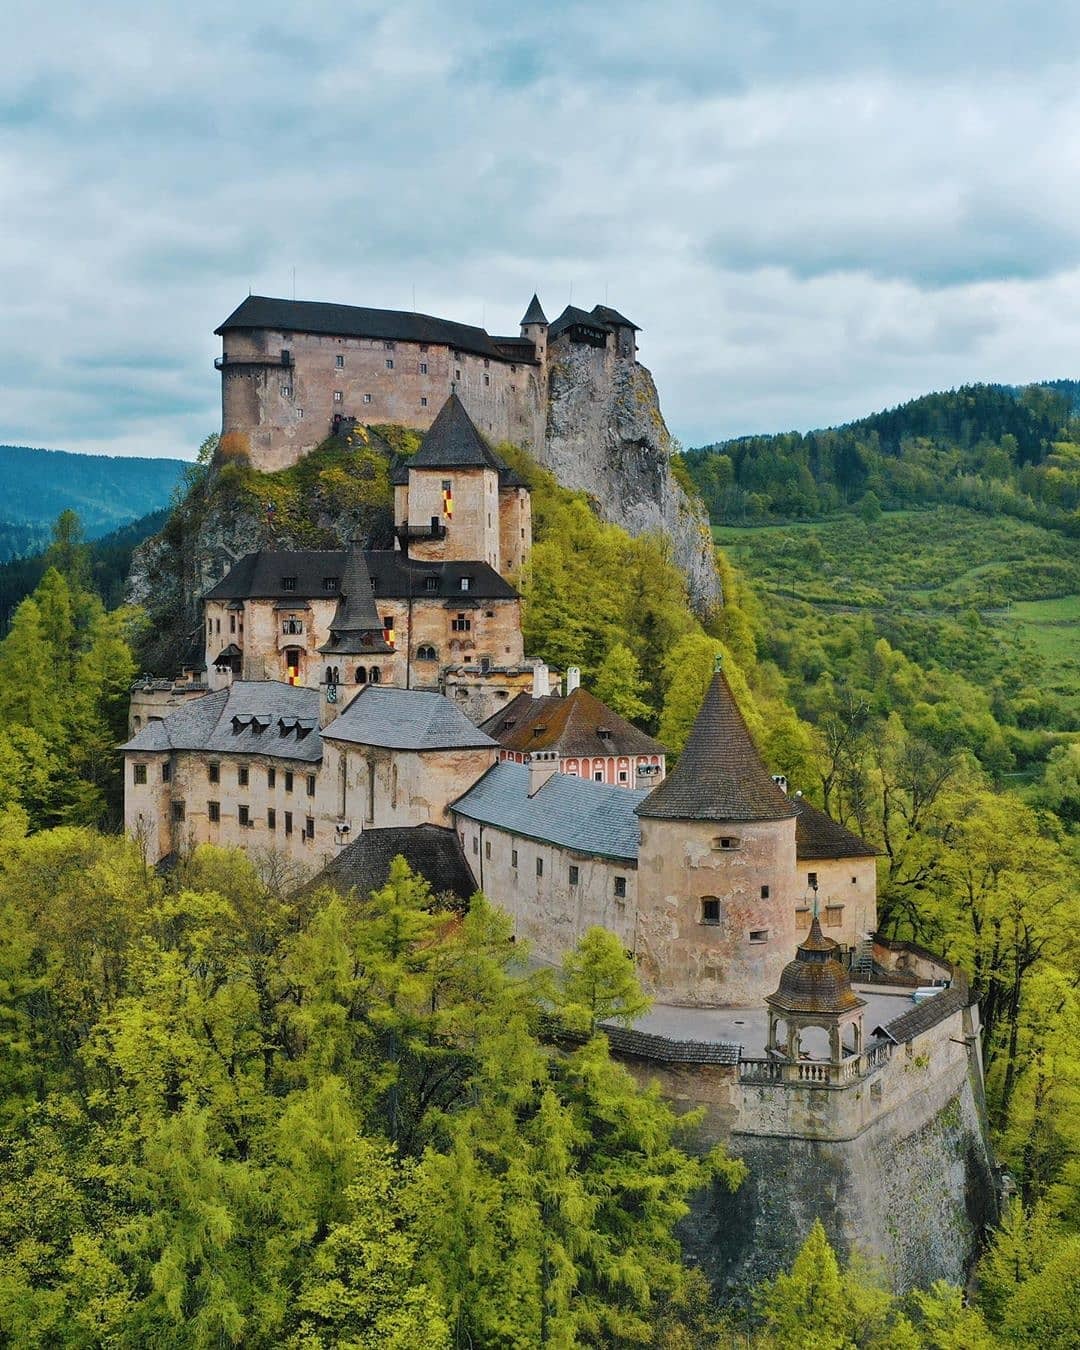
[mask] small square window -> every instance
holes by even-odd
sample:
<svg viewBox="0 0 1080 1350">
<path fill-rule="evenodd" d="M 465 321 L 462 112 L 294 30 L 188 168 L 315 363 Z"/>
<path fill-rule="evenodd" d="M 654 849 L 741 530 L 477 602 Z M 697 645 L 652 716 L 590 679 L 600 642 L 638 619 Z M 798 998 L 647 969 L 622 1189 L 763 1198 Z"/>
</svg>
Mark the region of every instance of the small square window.
<svg viewBox="0 0 1080 1350">
<path fill-rule="evenodd" d="M 599 782 L 604 782 L 604 774 L 602 770 L 595 770 L 593 776 L 594 781 Z"/>
<path fill-rule="evenodd" d="M 338 369 L 342 369 L 344 366 L 344 359 L 343 355 L 337 355 L 335 358 L 335 367 Z"/>
<path fill-rule="evenodd" d="M 518 866 L 518 853 L 517 849 L 512 849 L 511 854 L 511 866 L 516 869 Z"/>
<path fill-rule="evenodd" d="M 147 781 L 147 769 L 145 764 L 139 764 L 137 763 L 133 765 L 133 780 L 135 784 L 145 785 Z"/>
<path fill-rule="evenodd" d="M 316 776 L 313 774 L 308 774 L 306 780 L 306 795 L 314 798 L 316 790 Z"/>
<path fill-rule="evenodd" d="M 419 373 L 424 375 L 428 374 L 428 363 L 422 361 L 419 366 Z"/>
<path fill-rule="evenodd" d="M 620 770 L 618 775 L 620 783 L 626 783 L 628 780 L 628 772 L 624 770 Z"/>
<path fill-rule="evenodd" d="M 281 576 L 281 588 L 283 592 L 296 592 L 297 578 L 294 574 L 293 576 Z"/>
<path fill-rule="evenodd" d="M 185 803 L 182 801 L 174 801 L 172 804 L 172 820 L 176 823 L 182 823 L 185 819 Z"/>
<path fill-rule="evenodd" d="M 818 874 L 815 872 L 809 872 L 807 875 L 807 883 L 811 888 L 816 888 L 818 884 Z"/>
<path fill-rule="evenodd" d="M 428 407 L 428 399 L 425 397 L 421 397 L 420 402 L 420 406 L 424 408 Z"/>
<path fill-rule="evenodd" d="M 536 862 L 536 875 L 538 878 L 543 876 L 543 860 L 541 857 L 537 857 Z"/>
<path fill-rule="evenodd" d="M 461 376 L 461 371 L 458 367 L 455 371 L 455 379 L 460 382 Z"/>
<path fill-rule="evenodd" d="M 267 828 L 271 830 L 276 830 L 276 810 L 273 808 L 268 808 L 267 813 Z"/>
<path fill-rule="evenodd" d="M 466 592 L 470 590 L 472 577 L 464 576 L 460 578 L 459 584 L 461 592 Z"/>
<path fill-rule="evenodd" d="M 247 827 L 251 825 L 250 814 L 250 810 L 248 805 L 238 805 L 238 822 L 240 826 Z"/>
<path fill-rule="evenodd" d="M 749 934 L 749 942 L 757 944 L 768 943 L 768 929 L 760 930 L 751 930 Z"/>
<path fill-rule="evenodd" d="M 762 885 L 760 889 L 760 895 L 761 899 L 766 900 L 770 898 L 770 889 L 769 885 Z"/>
<path fill-rule="evenodd" d="M 335 390 L 333 393 L 333 402 L 339 404 L 343 402 L 343 392 L 339 390 Z"/>
<path fill-rule="evenodd" d="M 851 884 L 855 885 L 859 882 L 857 876 L 852 876 L 851 880 Z"/>
<path fill-rule="evenodd" d="M 709 925 L 718 925 L 720 921 L 720 902 L 718 898 L 712 897 L 704 897 L 701 902 L 701 923 Z"/>
<path fill-rule="evenodd" d="M 572 886 L 576 886 L 579 882 L 579 867 L 576 865 L 569 865 L 569 884 Z"/>
<path fill-rule="evenodd" d="M 294 781 L 294 776 L 292 771 L 286 771 L 284 778 L 284 785 L 286 793 L 290 793 L 293 791 Z"/>
<path fill-rule="evenodd" d="M 220 803 L 217 801 L 209 801 L 207 810 L 209 823 L 220 823 Z"/>
<path fill-rule="evenodd" d="M 292 396 L 292 386 L 283 383 L 280 390 L 282 397 L 288 398 Z"/>
<path fill-rule="evenodd" d="M 304 409 L 299 407 L 295 409 L 296 420 L 303 420 L 304 416 Z"/>
<path fill-rule="evenodd" d="M 394 366 L 394 360 L 391 358 L 387 358 L 385 364 L 386 370 L 393 370 Z"/>
<path fill-rule="evenodd" d="M 622 876 L 616 876 L 614 879 L 614 894 L 616 898 L 626 898 L 626 878 Z"/>
<path fill-rule="evenodd" d="M 737 837 L 727 836 L 720 836 L 713 839 L 713 849 L 720 851 L 728 851 L 738 849 L 740 845 L 740 841 Z"/>
<path fill-rule="evenodd" d="M 245 787 L 249 785 L 249 770 L 247 766 L 238 766 L 237 775 L 238 773 L 238 786 Z"/>
<path fill-rule="evenodd" d="M 363 404 L 371 404 L 372 400 L 372 395 L 369 393 L 365 393 L 363 396 Z"/>
</svg>

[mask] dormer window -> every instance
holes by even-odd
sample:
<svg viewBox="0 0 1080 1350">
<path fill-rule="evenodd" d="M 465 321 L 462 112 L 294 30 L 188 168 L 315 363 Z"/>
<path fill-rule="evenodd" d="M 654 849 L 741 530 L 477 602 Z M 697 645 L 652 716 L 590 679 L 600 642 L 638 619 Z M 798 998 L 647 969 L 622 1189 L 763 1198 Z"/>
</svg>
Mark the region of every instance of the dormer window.
<svg viewBox="0 0 1080 1350">
<path fill-rule="evenodd" d="M 534 727 L 532 733 L 535 738 L 542 736 L 546 731 L 547 729 L 545 725 L 539 725 Z"/>
<path fill-rule="evenodd" d="M 470 576 L 461 576 L 459 583 L 460 589 L 463 592 L 470 591 L 473 578 Z"/>
<path fill-rule="evenodd" d="M 602 726 L 597 726 L 597 734 L 600 739 L 605 740 L 610 740 L 612 734 L 609 728 Z"/>
<path fill-rule="evenodd" d="M 337 576 L 324 576 L 322 580 L 322 587 L 324 592 L 338 592 L 341 579 Z"/>
<path fill-rule="evenodd" d="M 424 578 L 424 589 L 428 592 L 437 592 L 439 588 L 439 578 L 436 576 L 429 576 Z"/>
<path fill-rule="evenodd" d="M 281 576 L 281 588 L 283 592 L 296 592 L 297 578 L 294 574 L 293 576 Z"/>
</svg>

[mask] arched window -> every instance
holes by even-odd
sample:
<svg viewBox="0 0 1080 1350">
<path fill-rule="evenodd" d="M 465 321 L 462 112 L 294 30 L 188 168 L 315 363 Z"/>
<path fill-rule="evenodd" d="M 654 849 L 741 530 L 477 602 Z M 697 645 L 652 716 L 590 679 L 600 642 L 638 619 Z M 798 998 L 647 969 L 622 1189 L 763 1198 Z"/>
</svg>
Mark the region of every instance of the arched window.
<svg viewBox="0 0 1080 1350">
<path fill-rule="evenodd" d="M 327 666 L 325 670 L 325 679 L 324 681 L 328 686 L 334 682 L 332 676 L 332 667 Z"/>
<path fill-rule="evenodd" d="M 355 674 L 355 682 L 358 684 L 363 684 L 367 682 L 367 669 L 363 666 L 357 666 Z"/>
<path fill-rule="evenodd" d="M 437 658 L 436 648 L 430 644 L 423 644 L 418 647 L 416 655 L 417 660 L 428 661 L 435 661 Z"/>
<path fill-rule="evenodd" d="M 381 678 L 380 668 L 371 666 L 369 674 L 369 681 L 372 683 L 379 683 Z"/>
</svg>

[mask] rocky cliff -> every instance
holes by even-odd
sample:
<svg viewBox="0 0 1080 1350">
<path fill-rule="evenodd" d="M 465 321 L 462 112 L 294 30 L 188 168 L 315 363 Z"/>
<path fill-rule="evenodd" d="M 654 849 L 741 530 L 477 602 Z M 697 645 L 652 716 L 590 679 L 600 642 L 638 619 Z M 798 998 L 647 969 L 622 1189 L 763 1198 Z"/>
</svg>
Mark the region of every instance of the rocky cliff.
<svg viewBox="0 0 1080 1350">
<path fill-rule="evenodd" d="M 633 536 L 655 532 L 670 540 L 673 560 L 687 577 L 693 607 L 703 617 L 723 602 L 708 519 L 700 499 L 690 497 L 674 476 L 671 457 L 672 440 L 661 413 L 657 391 L 650 371 L 635 362 L 616 359 L 591 347 L 568 345 L 551 364 L 546 442 L 537 458 L 566 487 L 586 491 L 599 516 L 626 529 Z"/>
</svg>

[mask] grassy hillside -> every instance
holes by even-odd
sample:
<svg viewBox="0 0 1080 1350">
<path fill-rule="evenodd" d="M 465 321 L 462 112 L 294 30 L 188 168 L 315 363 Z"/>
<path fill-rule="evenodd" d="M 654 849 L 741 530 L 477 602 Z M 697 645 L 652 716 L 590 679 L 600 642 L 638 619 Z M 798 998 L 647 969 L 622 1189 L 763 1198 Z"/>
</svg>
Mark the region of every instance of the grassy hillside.
<svg viewBox="0 0 1080 1350">
<path fill-rule="evenodd" d="M 77 454 L 15 446 L 0 446 L 0 560 L 22 555 L 47 543 L 50 524 L 65 508 L 76 511 L 89 538 L 94 538 L 166 506 L 186 465 L 181 460 Z"/>
</svg>

